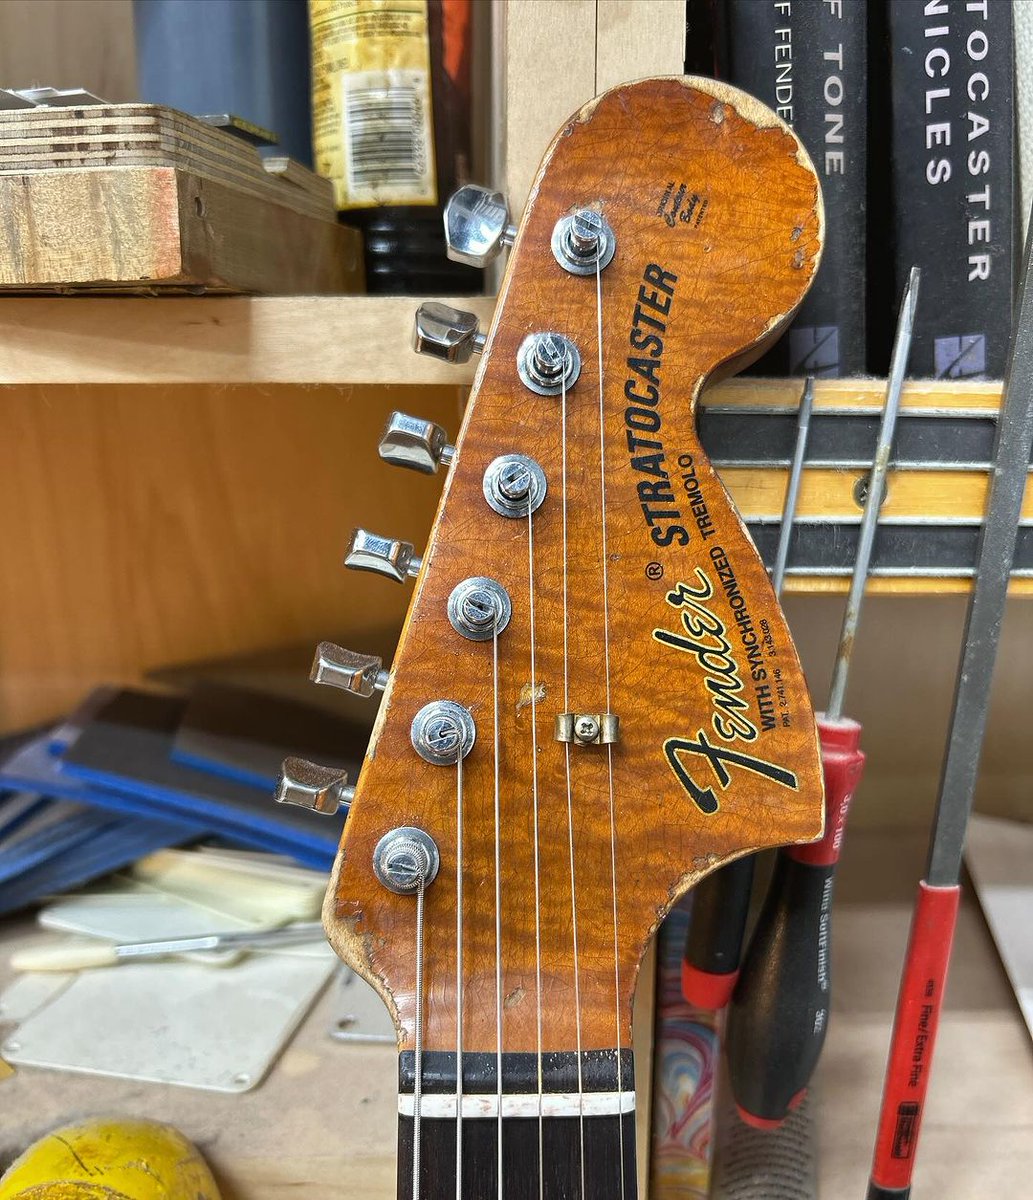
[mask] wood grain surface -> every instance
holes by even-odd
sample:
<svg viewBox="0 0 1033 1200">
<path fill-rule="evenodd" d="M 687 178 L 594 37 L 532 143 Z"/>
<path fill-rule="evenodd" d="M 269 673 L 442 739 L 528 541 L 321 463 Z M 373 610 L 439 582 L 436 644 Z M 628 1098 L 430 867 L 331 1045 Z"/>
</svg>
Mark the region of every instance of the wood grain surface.
<svg viewBox="0 0 1033 1200">
<path fill-rule="evenodd" d="M 423 544 L 440 483 L 411 472 L 393 471 L 377 458 L 376 443 L 391 408 L 415 409 L 455 431 L 465 398 L 459 389 L 244 388 L 208 387 L 128 387 L 0 388 L 0 422 L 9 452 L 0 480 L 0 516 L 5 568 L 0 575 L 0 730 L 11 731 L 61 716 L 99 682 L 138 682 L 144 673 L 175 664 L 315 642 L 329 634 L 361 650 L 392 644 L 404 617 L 407 596 L 371 576 L 358 578 L 341 567 L 349 529 L 357 521 Z M 359 702 L 340 696 L 341 708 Z"/>
<path fill-rule="evenodd" d="M 283 196 L 303 192 L 288 183 L 261 196 L 256 191 L 171 166 L 116 166 L 111 168 L 44 170 L 0 176 L 0 289 L 11 292 L 162 293 L 182 291 L 336 294 L 363 290 L 362 235 L 337 223 L 332 212 L 322 219 L 281 203 Z"/>
<path fill-rule="evenodd" d="M 544 1050 L 628 1046 L 632 993 L 643 947 L 676 896 L 724 861 L 763 846 L 811 839 L 820 832 L 822 793 L 813 718 L 798 660 L 760 563 L 698 443 L 693 410 L 704 380 L 755 355 L 798 305 L 817 266 L 823 228 L 815 172 L 790 131 L 743 94 L 711 82 L 668 79 L 618 87 L 581 111 L 558 135 L 539 174 L 507 272 L 489 341 L 350 818 L 324 915 L 337 951 L 380 990 L 396 1015 L 402 1046 L 411 1044 L 415 1010 L 414 899 L 386 892 L 372 875 L 372 850 L 385 831 L 411 823 L 428 831 L 441 851 L 442 869 L 426 898 L 426 1049 L 455 1047 L 456 769 L 423 763 L 410 744 L 411 718 L 428 701 L 446 697 L 468 706 L 478 725 L 478 743 L 464 764 L 464 1049 L 496 1049 L 496 962 L 501 959 L 503 1047 L 533 1052 L 540 1000 Z M 597 335 L 596 281 L 561 271 L 548 249 L 556 220 L 585 204 L 599 207 L 616 232 L 618 251 L 601 280 L 602 346 Z M 533 521 L 533 584 L 526 521 L 498 517 L 482 499 L 483 470 L 502 451 L 529 454 L 543 466 L 550 492 Z M 454 585 L 472 574 L 499 579 L 513 598 L 513 620 L 498 640 L 496 688 L 492 642 L 472 643 L 454 634 L 444 608 Z M 532 395 L 518 380 L 513 359 L 526 333 L 557 329 L 582 348 L 582 374 L 566 400 Z M 565 710 L 563 578 L 568 587 L 569 711 L 617 713 L 622 737 L 611 753 L 615 838 L 611 851 L 610 764 L 606 748 L 571 746 L 568 821 L 566 754 L 551 734 L 555 715 Z M 496 772 L 501 852 L 501 947 L 495 937 Z M 564 564 L 562 425 L 566 407 L 567 556 Z M 750 760 L 725 766 L 703 749 L 705 741 Z M 534 795 L 538 794 L 539 902 L 535 904 Z M 532 593 L 536 617 L 533 660 L 529 621 Z"/>
</svg>

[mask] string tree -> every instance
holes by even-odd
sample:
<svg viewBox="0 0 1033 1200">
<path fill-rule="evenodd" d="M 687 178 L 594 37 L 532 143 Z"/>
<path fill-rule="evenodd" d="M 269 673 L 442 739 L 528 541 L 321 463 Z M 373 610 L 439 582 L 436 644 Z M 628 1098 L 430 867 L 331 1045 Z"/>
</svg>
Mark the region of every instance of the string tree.
<svg viewBox="0 0 1033 1200">
<path fill-rule="evenodd" d="M 569 712 L 558 714 L 555 719 L 555 739 L 560 742 L 584 746 L 593 745 L 612 745 L 619 741 L 619 717 L 612 713 L 577 713 Z"/>
<path fill-rule="evenodd" d="M 449 466 L 455 457 L 455 446 L 450 444 L 446 430 L 434 422 L 396 411 L 391 413 L 378 445 L 378 451 L 381 458 L 392 465 L 414 470 L 427 474 L 435 474 L 439 466 Z"/>
</svg>

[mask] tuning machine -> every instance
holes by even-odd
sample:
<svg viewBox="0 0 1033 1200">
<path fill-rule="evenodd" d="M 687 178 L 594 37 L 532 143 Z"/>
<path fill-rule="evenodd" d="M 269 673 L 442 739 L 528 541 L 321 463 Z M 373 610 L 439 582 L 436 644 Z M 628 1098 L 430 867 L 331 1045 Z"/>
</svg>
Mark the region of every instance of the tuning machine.
<svg viewBox="0 0 1033 1200">
<path fill-rule="evenodd" d="M 445 429 L 436 423 L 395 411 L 390 416 L 378 446 L 380 457 L 391 464 L 430 474 L 435 473 L 439 465 L 448 466 L 453 460 L 456 448 L 449 443 Z"/>
<path fill-rule="evenodd" d="M 349 804 L 354 794 L 354 788 L 347 785 L 347 773 L 342 769 L 326 767 L 295 756 L 284 760 L 281 774 L 275 792 L 275 800 L 280 803 L 303 807 L 323 815 L 332 815 L 345 805 Z"/>
<path fill-rule="evenodd" d="M 329 641 L 323 641 L 317 647 L 310 674 L 310 680 L 315 683 L 334 687 L 361 697 L 370 697 L 377 691 L 383 692 L 389 680 L 389 672 L 383 669 L 381 657 L 360 654 L 343 648 Z"/>
<path fill-rule="evenodd" d="M 435 301 L 429 301 L 420 305 L 416 312 L 413 335 L 413 349 L 418 353 L 438 358 L 451 363 L 466 363 L 474 353 L 482 352 L 487 337 L 480 331 L 476 314 Z"/>
<path fill-rule="evenodd" d="M 400 583 L 411 577 L 418 576 L 422 561 L 415 553 L 412 543 L 379 536 L 358 527 L 353 531 L 348 551 L 345 557 L 345 567 L 378 573 Z"/>
<path fill-rule="evenodd" d="M 510 222 L 508 206 L 503 194 L 478 185 L 468 184 L 458 189 L 450 198 L 445 206 L 444 221 L 448 259 L 477 267 L 483 267 L 500 253 L 503 247 L 512 245 L 517 233 L 516 227 Z"/>
</svg>

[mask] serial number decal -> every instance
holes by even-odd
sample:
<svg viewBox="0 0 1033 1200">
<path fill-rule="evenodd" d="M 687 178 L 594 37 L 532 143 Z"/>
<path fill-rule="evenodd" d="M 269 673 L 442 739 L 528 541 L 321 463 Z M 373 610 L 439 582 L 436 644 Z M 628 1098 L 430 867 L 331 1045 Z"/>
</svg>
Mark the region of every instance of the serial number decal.
<svg viewBox="0 0 1033 1200">
<path fill-rule="evenodd" d="M 637 497 L 652 541 L 656 546 L 686 545 L 691 535 L 682 520 L 680 502 L 676 498 L 667 467 L 662 431 L 661 394 L 661 371 L 665 337 L 678 276 L 655 263 L 645 266 L 632 314 L 624 394 L 628 403 L 624 415 L 631 468 L 642 476 L 636 483 Z"/>
<path fill-rule="evenodd" d="M 715 589 L 711 577 L 702 567 L 696 566 L 694 583 L 679 582 L 665 597 L 667 604 L 680 614 L 680 630 L 653 629 L 655 641 L 693 657 L 705 676 L 705 685 L 712 699 L 711 730 L 724 746 L 710 742 L 704 729 L 699 729 L 694 737 L 668 738 L 664 744 L 665 757 L 676 778 L 702 813 L 713 814 L 720 806 L 711 784 L 716 781 L 723 792 L 734 783 L 733 768 L 758 774 L 794 791 L 799 787 L 795 773 L 755 755 L 727 748 L 737 743 L 753 744 L 762 733 L 772 731 L 781 723 L 776 713 L 776 699 L 765 663 L 765 629 L 758 633 L 724 548 L 715 545 L 708 550 L 714 574 L 724 592 L 733 615 L 733 633 L 744 651 L 745 670 L 741 670 L 727 626 L 711 604 Z M 747 679 L 751 685 L 757 712 L 756 721 L 746 695 Z M 692 770 L 708 767 L 711 775 L 699 782 Z"/>
</svg>

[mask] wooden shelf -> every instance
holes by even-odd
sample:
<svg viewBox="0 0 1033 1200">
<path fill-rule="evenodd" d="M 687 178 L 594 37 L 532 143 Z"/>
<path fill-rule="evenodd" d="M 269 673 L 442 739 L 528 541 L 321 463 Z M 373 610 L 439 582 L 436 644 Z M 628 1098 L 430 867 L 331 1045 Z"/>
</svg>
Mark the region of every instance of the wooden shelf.
<svg viewBox="0 0 1033 1200">
<path fill-rule="evenodd" d="M 459 367 L 414 354 L 410 348 L 413 314 L 421 299 L 411 297 L 342 296 L 338 297 L 23 298 L 0 299 L 0 385 L 51 384 L 399 384 L 464 384 L 472 380 L 476 362 Z M 475 311 L 486 324 L 494 306 L 493 298 L 466 297 L 445 302 Z"/>
<path fill-rule="evenodd" d="M 342 296 L 338 297 L 181 297 L 175 298 L 11 297 L 0 299 L 0 385 L 126 384 L 131 385 L 217 384 L 467 385 L 472 382 L 478 361 L 457 365 L 414 354 L 410 345 L 413 317 L 421 297 Z M 917 381 L 905 385 L 903 409 L 970 411 L 995 410 L 1000 400 L 1000 382 L 941 383 Z M 705 394 L 702 403 L 753 409 L 795 409 L 799 401 L 800 381 L 737 378 L 719 384 Z M 885 381 L 875 378 L 821 381 L 816 390 L 815 409 L 878 409 L 884 401 Z M 476 312 L 484 327 L 489 323 L 495 302 L 493 297 L 444 298 L 444 302 Z"/>
</svg>

